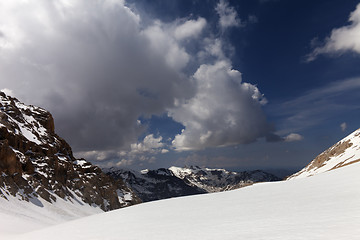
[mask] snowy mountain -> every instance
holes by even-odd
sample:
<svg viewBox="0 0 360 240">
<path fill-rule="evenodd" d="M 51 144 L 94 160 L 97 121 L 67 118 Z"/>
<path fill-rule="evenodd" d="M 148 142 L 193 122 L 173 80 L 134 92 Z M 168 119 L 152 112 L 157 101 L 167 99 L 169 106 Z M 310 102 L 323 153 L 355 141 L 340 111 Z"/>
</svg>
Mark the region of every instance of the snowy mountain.
<svg viewBox="0 0 360 240">
<path fill-rule="evenodd" d="M 140 172 L 129 170 L 111 168 L 103 171 L 115 179 L 120 179 L 124 181 L 130 189 L 131 188 L 142 201 L 145 202 L 169 198 L 183 196 L 205 193 L 207 192 L 202 189 L 189 185 L 184 181 L 176 176 L 169 169 L 161 168 L 157 170 L 144 170 Z"/>
<path fill-rule="evenodd" d="M 274 175 L 260 170 L 249 171 L 235 172 L 228 171 L 224 169 L 219 169 L 201 168 L 197 166 L 192 166 L 188 168 L 170 167 L 169 170 L 177 177 L 185 181 L 188 185 L 202 189 L 209 193 L 213 192 L 217 192 L 235 189 L 251 185 L 255 183 L 262 182 L 278 181 L 282 179 L 280 179 Z"/>
<path fill-rule="evenodd" d="M 321 173 L 329 171 L 349 165 L 360 161 L 360 129 L 358 129 L 323 152 L 319 155 L 313 160 L 304 168 L 298 172 L 290 176 L 288 179 L 300 178 L 312 176 Z"/>
<path fill-rule="evenodd" d="M 87 205 L 107 211 L 131 205 L 140 202 L 134 193 L 120 180 L 116 181 L 102 172 L 102 170 L 83 159 L 75 159 L 70 146 L 55 133 L 54 121 L 50 113 L 41 108 L 33 106 L 28 106 L 1 92 L 0 99 L 0 199 L 4 207 L 7 203 L 25 201 L 29 206 L 33 204 L 39 209 L 50 204 L 55 206 L 57 201 L 72 205 Z"/>
<path fill-rule="evenodd" d="M 55 240 L 72 239 L 103 239 L 107 240 L 124 239 L 128 240 L 147 239 L 165 240 L 170 239 L 176 240 L 189 239 L 236 239 L 259 240 L 333 240 L 343 239 L 350 240 L 358 240 L 360 235 L 360 162 L 307 178 L 296 178 L 290 181 L 285 181 L 255 184 L 247 187 L 229 191 L 176 198 L 145 203 L 109 212 L 94 215 L 14 237 L 13 239 L 51 239 Z M 6 221 L 0 218 L 0 223 Z"/>
<path fill-rule="evenodd" d="M 134 190 L 135 192 L 144 202 L 175 197 L 214 192 L 230 190 L 250 185 L 256 182 L 278 181 L 280 179 L 273 175 L 259 170 L 254 171 L 234 172 L 230 172 L 223 169 L 217 169 L 201 168 L 197 166 L 192 166 L 187 168 L 171 167 L 168 169 L 162 168 L 155 170 L 143 170 L 140 172 L 112 168 L 103 170 L 109 175 L 116 179 L 121 179 L 126 183 L 128 187 Z"/>
</svg>

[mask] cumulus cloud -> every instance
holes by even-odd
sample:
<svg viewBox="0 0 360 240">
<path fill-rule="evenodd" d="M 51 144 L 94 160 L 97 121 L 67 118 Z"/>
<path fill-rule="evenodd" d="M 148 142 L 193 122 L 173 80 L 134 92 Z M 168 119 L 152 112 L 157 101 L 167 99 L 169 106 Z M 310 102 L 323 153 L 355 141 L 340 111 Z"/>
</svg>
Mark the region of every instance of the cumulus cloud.
<svg viewBox="0 0 360 240">
<path fill-rule="evenodd" d="M 267 123 L 266 118 L 262 110 L 261 105 L 265 102 L 262 95 L 259 91 L 256 86 L 243 82 L 239 71 L 233 69 L 228 61 L 224 60 L 219 60 L 212 64 L 205 64 L 200 66 L 194 75 L 193 78 L 197 85 L 197 91 L 194 97 L 189 100 L 182 103 L 169 111 L 169 115 L 176 121 L 182 123 L 185 127 L 181 134 L 176 135 L 172 143 L 176 150 L 197 150 L 206 148 L 232 145 L 253 142 L 259 137 L 264 136 L 272 129 Z"/>
<path fill-rule="evenodd" d="M 150 152 L 154 152 L 163 147 L 164 145 L 164 143 L 162 143 L 162 137 L 160 136 L 157 138 L 155 138 L 153 134 L 149 134 L 144 138 L 143 142 L 131 144 L 131 149 L 130 154 L 134 154 Z"/>
<path fill-rule="evenodd" d="M 116 163 L 117 166 L 128 166 L 134 163 L 135 162 L 144 162 L 151 163 L 155 162 L 156 159 L 154 155 L 162 153 L 166 153 L 169 151 L 165 148 L 165 144 L 162 141 L 162 136 L 156 137 L 155 138 L 153 134 L 149 134 L 144 138 L 142 142 L 131 144 L 131 148 L 130 151 L 122 151 L 118 153 L 119 157 L 121 160 Z"/>
<path fill-rule="evenodd" d="M 57 132 L 69 141 L 76 151 L 95 150 L 104 151 L 136 142 L 139 135 L 145 129 L 137 124 L 137 119 L 141 116 L 164 113 L 165 109 L 173 105 L 174 97 L 185 98 L 191 93 L 189 82 L 178 70 L 186 65 L 190 57 L 171 35 L 166 33 L 160 22 L 149 23 L 146 29 L 141 24 L 141 18 L 119 0 L 111 1 L 81 0 L 72 2 L 56 0 L 52 1 L 41 0 L 37 1 L 0 1 L 0 30 L 3 36 L 0 41 L 0 85 L 12 90 L 20 100 L 47 108 L 55 116 Z"/>
<path fill-rule="evenodd" d="M 343 132 L 347 129 L 347 124 L 348 123 L 344 122 L 340 124 L 340 127 Z"/>
<path fill-rule="evenodd" d="M 166 28 L 160 21 L 156 21 L 155 24 L 145 29 L 143 33 L 146 38 L 150 40 L 151 50 L 156 53 L 163 53 L 165 57 L 165 61 L 170 67 L 174 69 L 179 70 L 183 69 L 188 63 L 190 59 L 190 55 L 186 52 L 185 48 L 179 45 L 172 35 L 170 35 Z"/>
<path fill-rule="evenodd" d="M 229 59 L 225 57 L 223 40 L 214 38 L 217 34 L 210 34 L 203 36 L 207 23 L 204 18 L 184 18 L 165 23 L 159 20 L 150 20 L 144 24 L 144 19 L 127 6 L 123 0 L 81 0 L 75 1 L 53 0 L 23 1 L 0 1 L 0 84 L 24 102 L 41 106 L 51 111 L 54 115 L 57 132 L 69 142 L 77 154 L 99 162 L 117 159 L 120 165 L 128 165 L 138 161 L 155 161 L 154 157 L 149 155 L 166 153 L 171 146 L 164 145 L 162 138 L 149 134 L 140 143 L 138 138 L 147 130 L 137 119 L 166 113 L 185 127 L 182 133 L 177 135 L 172 143 L 176 150 L 193 150 L 252 142 L 259 138 L 267 135 L 271 130 L 261 106 L 267 102 L 256 86 L 242 81 L 240 72 L 234 69 Z M 222 28 L 242 25 L 235 9 L 229 6 L 228 2 L 221 0 L 216 7 Z M 191 41 L 197 41 L 199 49 L 190 51 L 186 47 L 191 45 Z M 191 63 L 192 71 L 187 68 Z"/>
<path fill-rule="evenodd" d="M 219 23 L 222 29 L 227 29 L 225 28 L 233 27 L 242 26 L 241 20 L 240 20 L 236 11 L 233 7 L 229 6 L 229 3 L 225 0 L 220 0 L 215 9 L 217 12 L 219 16 Z"/>
<path fill-rule="evenodd" d="M 335 29 L 333 29 L 329 37 L 325 38 L 325 43 L 321 46 L 315 48 L 312 53 L 307 56 L 307 61 L 312 61 L 316 59 L 318 55 L 325 54 L 341 54 L 347 51 L 352 51 L 356 53 L 360 54 L 360 4 L 358 4 L 355 11 L 351 12 L 349 19 L 350 25 Z"/>
<path fill-rule="evenodd" d="M 161 141 L 163 140 L 161 136 L 155 138 L 153 134 L 149 134 L 141 141 L 136 143 L 132 143 L 129 150 L 120 150 L 94 151 L 89 151 L 79 152 L 78 154 L 88 159 L 92 159 L 98 162 L 98 164 L 105 167 L 120 166 L 127 166 L 131 165 L 136 162 L 140 162 L 153 163 L 156 159 L 154 155 L 159 154 L 163 154 L 169 152 L 169 150 L 165 148 L 167 146 Z M 114 161 L 107 162 L 110 159 Z"/>
</svg>

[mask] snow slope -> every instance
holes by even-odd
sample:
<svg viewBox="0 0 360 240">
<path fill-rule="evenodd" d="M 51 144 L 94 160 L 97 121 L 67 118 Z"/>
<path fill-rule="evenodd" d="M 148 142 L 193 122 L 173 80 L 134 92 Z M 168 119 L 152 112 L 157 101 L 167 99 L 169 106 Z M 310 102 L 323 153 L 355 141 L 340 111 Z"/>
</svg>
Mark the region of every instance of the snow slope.
<svg viewBox="0 0 360 240">
<path fill-rule="evenodd" d="M 304 168 L 298 172 L 289 177 L 288 179 L 300 178 L 312 176 L 321 173 L 332 170 L 355 163 L 360 161 L 360 129 L 358 129 L 322 153 L 318 156 L 312 161 Z"/>
<path fill-rule="evenodd" d="M 176 198 L 147 203 L 87 217 L 17 236 L 13 239 L 128 239 L 231 239 L 282 240 L 343 239 L 352 240 L 359 239 L 360 233 L 360 163 L 353 164 L 307 178 L 300 178 L 289 181 L 256 184 L 245 188 L 224 192 Z"/>
<path fill-rule="evenodd" d="M 11 235 L 28 232 L 31 231 L 78 218 L 104 212 L 96 205 L 91 206 L 82 202 L 80 198 L 76 198 L 76 194 L 74 194 L 74 199 L 65 200 L 59 197 L 58 196 L 54 202 L 50 203 L 41 198 L 30 198 L 30 202 L 24 201 L 20 201 L 18 197 L 7 196 L 8 199 L 0 198 L 0 239 L 10 238 Z"/>
</svg>

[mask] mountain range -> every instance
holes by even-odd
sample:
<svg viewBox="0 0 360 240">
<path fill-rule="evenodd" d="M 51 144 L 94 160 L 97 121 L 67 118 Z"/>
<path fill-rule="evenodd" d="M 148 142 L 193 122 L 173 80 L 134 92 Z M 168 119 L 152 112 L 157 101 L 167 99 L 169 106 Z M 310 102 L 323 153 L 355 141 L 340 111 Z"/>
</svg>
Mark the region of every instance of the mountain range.
<svg viewBox="0 0 360 240">
<path fill-rule="evenodd" d="M 224 169 L 218 169 L 202 168 L 198 166 L 183 167 L 183 168 L 174 166 L 167 169 L 162 168 L 155 170 L 143 170 L 139 172 L 130 170 L 118 169 L 115 168 L 105 169 L 106 174 L 116 179 L 120 179 L 125 182 L 128 187 L 132 189 L 141 200 L 145 202 L 169 198 L 183 196 L 206 193 L 218 192 L 235 189 L 251 185 L 258 182 L 280 181 L 281 179 L 269 173 L 259 170 L 252 171 L 234 172 L 228 171 Z"/>
</svg>

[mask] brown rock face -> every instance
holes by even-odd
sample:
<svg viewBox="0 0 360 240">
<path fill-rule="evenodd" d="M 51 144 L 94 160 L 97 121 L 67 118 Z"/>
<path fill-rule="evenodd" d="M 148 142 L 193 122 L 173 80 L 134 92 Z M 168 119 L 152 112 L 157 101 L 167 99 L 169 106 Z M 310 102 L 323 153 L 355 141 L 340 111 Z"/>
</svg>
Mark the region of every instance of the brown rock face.
<svg viewBox="0 0 360 240">
<path fill-rule="evenodd" d="M 7 173 L 7 174 L 22 173 L 22 167 L 20 162 L 17 158 L 16 155 L 10 147 L 7 140 L 6 139 L 1 141 L 0 142 L 0 171 Z"/>
<path fill-rule="evenodd" d="M 57 197 L 70 200 L 75 198 L 74 194 L 85 203 L 98 206 L 105 211 L 111 210 L 126 206 L 135 204 L 140 202 L 139 198 L 120 180 L 115 180 L 105 174 L 97 167 L 82 159 L 78 160 L 74 158 L 71 148 L 62 138 L 55 134 L 54 120 L 50 113 L 38 107 L 25 105 L 17 100 L 0 92 L 0 174 L 0 197 L 16 196 L 22 200 L 29 201 L 29 198 L 42 198 L 50 202 L 56 201 Z"/>
<path fill-rule="evenodd" d="M 314 168 L 319 168 L 325 165 L 325 164 L 331 157 L 335 157 L 343 153 L 348 148 L 352 146 L 352 144 L 349 140 L 344 142 L 338 143 L 334 145 L 330 148 L 322 153 L 318 156 L 311 162 L 307 165 L 309 171 L 310 170 Z"/>
</svg>

